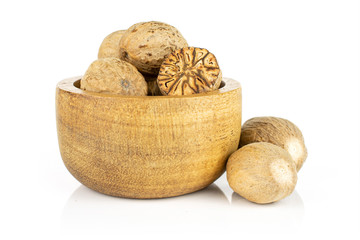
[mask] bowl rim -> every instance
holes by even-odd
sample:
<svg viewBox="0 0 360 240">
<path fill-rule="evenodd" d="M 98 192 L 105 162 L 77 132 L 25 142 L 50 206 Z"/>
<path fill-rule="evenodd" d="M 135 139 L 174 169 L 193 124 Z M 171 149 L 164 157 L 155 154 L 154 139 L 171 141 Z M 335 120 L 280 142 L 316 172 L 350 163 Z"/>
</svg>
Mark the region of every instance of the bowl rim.
<svg viewBox="0 0 360 240">
<path fill-rule="evenodd" d="M 234 91 L 241 90 L 241 84 L 237 81 L 231 78 L 222 77 L 222 82 L 226 83 L 224 86 L 216 90 L 208 92 L 189 95 L 175 96 L 140 96 L 124 95 L 104 93 L 99 93 L 95 92 L 85 91 L 75 86 L 75 83 L 81 80 L 82 76 L 75 76 L 77 77 L 72 77 L 62 80 L 57 84 L 57 88 L 67 92 L 69 92 L 82 95 L 98 97 L 121 98 L 125 98 L 148 99 L 158 99 L 181 98 L 195 98 L 205 96 L 209 96 L 223 94 Z"/>
</svg>

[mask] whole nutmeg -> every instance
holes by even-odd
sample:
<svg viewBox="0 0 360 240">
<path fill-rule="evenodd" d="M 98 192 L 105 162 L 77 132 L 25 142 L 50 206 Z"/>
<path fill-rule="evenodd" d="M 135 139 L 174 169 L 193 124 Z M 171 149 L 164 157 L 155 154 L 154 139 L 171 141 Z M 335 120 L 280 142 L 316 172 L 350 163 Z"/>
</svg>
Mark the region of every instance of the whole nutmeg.
<svg viewBox="0 0 360 240">
<path fill-rule="evenodd" d="M 222 74 L 215 56 L 206 49 L 191 47 L 186 47 L 175 51 L 168 55 L 161 66 L 157 80 L 161 92 L 165 95 L 186 95 L 211 91 L 218 89 L 222 79 Z"/>
<path fill-rule="evenodd" d="M 106 36 L 102 42 L 99 48 L 98 54 L 98 58 L 107 58 L 111 57 L 120 58 L 120 40 L 126 30 L 118 30 L 120 31 L 116 31 Z"/>
<path fill-rule="evenodd" d="M 232 154 L 229 159 L 226 167 L 227 175 L 227 179 L 231 188 L 241 196 L 250 201 L 261 204 L 274 202 L 282 199 L 290 195 L 293 191 L 296 185 L 297 179 L 297 173 L 295 165 L 291 157 L 287 151 L 273 144 L 262 142 L 249 144 L 241 148 Z"/>
<path fill-rule="evenodd" d="M 144 78 L 148 85 L 148 95 L 151 96 L 162 96 L 162 94 L 159 88 L 156 79 L 157 81 L 157 76 L 153 75 L 151 75 L 143 74 Z"/>
<path fill-rule="evenodd" d="M 170 25 L 161 22 L 153 21 L 145 22 L 138 23 L 132 26 L 125 32 L 120 41 L 120 51 L 121 59 L 127 61 L 136 66 L 139 71 L 146 74 L 156 75 L 165 57 L 176 49 L 182 48 L 188 46 L 187 42 L 176 28 Z"/>
<path fill-rule="evenodd" d="M 258 142 L 268 142 L 276 145 L 288 151 L 296 165 L 297 172 L 299 171 L 307 157 L 307 150 L 305 146 L 303 135 L 297 126 L 288 120 L 282 118 L 274 117 L 256 117 L 246 121 L 242 126 L 240 142 L 240 147 L 251 143 Z"/>
<path fill-rule="evenodd" d="M 160 90 L 156 81 L 150 81 L 152 82 L 147 82 L 148 86 L 148 95 L 151 96 L 163 96 Z"/>
<path fill-rule="evenodd" d="M 124 61 L 117 58 L 103 58 L 96 60 L 91 64 L 82 78 L 80 82 L 80 88 L 87 91 L 111 94 L 128 95 L 143 96 L 147 95 L 148 89 L 147 83 L 142 75 L 134 66 L 129 63 Z"/>
</svg>

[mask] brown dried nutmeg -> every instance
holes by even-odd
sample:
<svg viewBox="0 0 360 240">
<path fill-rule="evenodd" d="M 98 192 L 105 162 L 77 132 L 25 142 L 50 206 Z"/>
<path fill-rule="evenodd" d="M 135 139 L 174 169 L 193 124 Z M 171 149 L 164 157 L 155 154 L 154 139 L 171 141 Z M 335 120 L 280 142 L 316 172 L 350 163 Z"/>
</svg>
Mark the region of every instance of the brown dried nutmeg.
<svg viewBox="0 0 360 240">
<path fill-rule="evenodd" d="M 288 120 L 282 118 L 274 117 L 256 117 L 246 121 L 242 126 L 240 142 L 240 147 L 251 143 L 258 142 L 268 142 L 276 145 L 288 151 L 296 165 L 297 172 L 299 171 L 307 157 L 307 150 L 305 146 L 303 135 L 297 126 Z"/>
<path fill-rule="evenodd" d="M 118 30 L 120 31 L 116 31 L 106 36 L 102 42 L 99 48 L 98 54 L 98 58 L 107 58 L 111 57 L 120 58 L 120 46 L 119 44 L 122 37 L 126 30 Z"/>
<path fill-rule="evenodd" d="M 151 96 L 163 96 L 158 86 L 156 81 L 149 81 L 151 82 L 147 82 L 148 86 L 148 95 Z"/>
<path fill-rule="evenodd" d="M 296 185 L 297 179 L 297 173 L 295 165 L 289 153 L 280 147 L 270 143 L 261 142 L 249 144 L 241 148 L 232 154 L 229 159 L 226 167 L 227 175 L 227 179 L 231 188 L 241 196 L 250 201 L 261 204 L 274 202 L 282 199 L 290 195 L 293 191 Z"/>
<path fill-rule="evenodd" d="M 132 26 L 125 32 L 120 41 L 120 51 L 121 59 L 129 62 L 138 68 L 139 71 L 146 74 L 156 75 L 158 72 L 162 62 L 166 56 L 175 50 L 181 48 L 188 46 L 187 42 L 176 28 L 170 25 L 161 22 L 151 21 L 149 22 L 144 22 L 138 23 Z"/>
<path fill-rule="evenodd" d="M 161 92 L 165 95 L 185 95 L 211 91 L 218 89 L 222 79 L 222 74 L 215 56 L 207 50 L 202 48 L 186 47 L 175 51 L 168 55 L 162 64 L 160 70 L 157 80 Z"/>
<path fill-rule="evenodd" d="M 147 95 L 148 89 L 147 83 L 142 75 L 134 66 L 129 63 L 124 61 L 117 58 L 103 58 L 96 60 L 91 64 L 82 78 L 80 84 L 80 88 L 87 91 L 111 94 L 128 95 L 143 96 Z"/>
<path fill-rule="evenodd" d="M 162 96 L 162 94 L 159 88 L 156 79 L 157 81 L 157 76 L 153 75 L 149 75 L 143 74 L 144 77 L 148 85 L 148 95 L 151 96 Z"/>
</svg>

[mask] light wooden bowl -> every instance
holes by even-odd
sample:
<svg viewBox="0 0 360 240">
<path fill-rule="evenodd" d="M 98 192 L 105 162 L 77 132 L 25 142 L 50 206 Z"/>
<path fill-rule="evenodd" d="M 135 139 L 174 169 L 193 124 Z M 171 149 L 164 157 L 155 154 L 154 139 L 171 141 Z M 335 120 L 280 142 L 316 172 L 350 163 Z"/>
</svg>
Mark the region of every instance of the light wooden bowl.
<svg viewBox="0 0 360 240">
<path fill-rule="evenodd" d="M 212 92 L 185 96 L 124 96 L 95 93 L 84 91 L 79 88 L 81 76 L 60 81 L 56 90 L 56 109 L 58 138 L 61 155 L 65 165 L 72 175 L 85 186 L 105 194 L 130 198 L 160 198 L 180 195 L 196 191 L 206 187 L 216 180 L 224 172 L 227 159 L 238 147 L 241 129 L 241 87 L 239 83 L 231 79 L 224 79 L 220 89 Z"/>
</svg>

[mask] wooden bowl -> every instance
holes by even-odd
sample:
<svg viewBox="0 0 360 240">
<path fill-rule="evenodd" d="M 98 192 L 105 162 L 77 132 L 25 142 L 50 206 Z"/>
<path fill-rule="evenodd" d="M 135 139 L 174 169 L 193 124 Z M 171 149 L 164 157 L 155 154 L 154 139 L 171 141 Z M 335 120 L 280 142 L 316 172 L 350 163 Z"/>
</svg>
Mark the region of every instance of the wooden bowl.
<svg viewBox="0 0 360 240">
<path fill-rule="evenodd" d="M 160 198 L 180 195 L 196 191 L 206 187 L 223 174 L 228 157 L 237 149 L 239 143 L 241 128 L 241 87 L 239 83 L 231 79 L 224 78 L 220 89 L 212 92 L 185 96 L 124 96 L 95 93 L 84 91 L 79 88 L 81 76 L 60 81 L 56 90 L 56 109 L 58 138 L 61 155 L 65 165 L 72 175 L 83 184 L 92 189 L 105 194 L 130 198 Z"/>
</svg>

